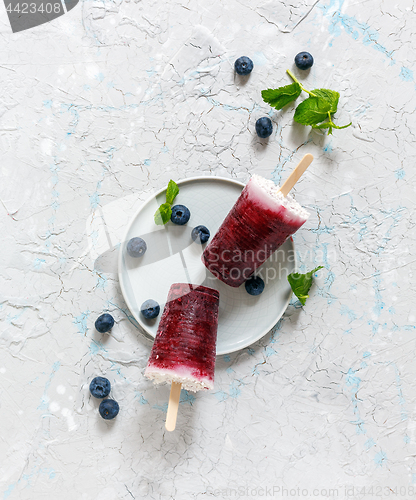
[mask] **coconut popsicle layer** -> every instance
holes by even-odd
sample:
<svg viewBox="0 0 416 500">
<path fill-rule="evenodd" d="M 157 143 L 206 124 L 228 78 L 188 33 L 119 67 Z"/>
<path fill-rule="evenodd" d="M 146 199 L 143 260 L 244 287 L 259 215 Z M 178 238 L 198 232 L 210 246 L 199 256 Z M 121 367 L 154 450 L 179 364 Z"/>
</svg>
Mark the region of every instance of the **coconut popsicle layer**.
<svg viewBox="0 0 416 500">
<path fill-rule="evenodd" d="M 233 287 L 238 287 L 248 279 L 254 272 L 263 263 L 293 234 L 305 223 L 309 216 L 308 212 L 304 209 L 289 195 L 284 197 L 279 188 L 274 182 L 254 174 L 249 181 L 212 240 L 206 248 L 202 257 L 202 261 L 211 273 L 225 283 Z"/>
<path fill-rule="evenodd" d="M 177 382 L 182 384 L 182 388 L 195 392 L 199 390 L 213 388 L 218 320 L 219 292 L 211 288 L 189 284 L 176 283 L 171 286 L 145 372 L 145 376 L 157 383 L 168 382 Z"/>
</svg>

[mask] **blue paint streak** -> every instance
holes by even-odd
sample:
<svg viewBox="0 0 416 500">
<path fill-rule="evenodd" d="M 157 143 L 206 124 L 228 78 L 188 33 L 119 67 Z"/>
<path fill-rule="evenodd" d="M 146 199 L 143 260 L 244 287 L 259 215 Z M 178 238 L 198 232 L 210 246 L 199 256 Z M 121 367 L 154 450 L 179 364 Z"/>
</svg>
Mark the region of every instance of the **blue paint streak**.
<svg viewBox="0 0 416 500">
<path fill-rule="evenodd" d="M 413 81 L 413 72 L 409 68 L 403 67 L 402 66 L 399 76 L 403 81 L 409 82 Z"/>
<path fill-rule="evenodd" d="M 153 405 L 152 408 L 155 409 L 159 410 L 165 413 L 167 413 L 168 403 L 164 403 L 163 405 Z"/>
<path fill-rule="evenodd" d="M 405 175 L 405 170 L 402 168 L 395 170 L 395 176 L 397 180 L 401 180 L 404 179 Z"/>
<path fill-rule="evenodd" d="M 93 339 L 90 344 L 89 349 L 91 355 L 95 355 L 100 351 L 102 351 L 107 352 L 107 351 L 102 343 Z"/>
<path fill-rule="evenodd" d="M 369 25 L 366 23 L 360 22 L 354 17 L 342 13 L 342 7 L 344 3 L 344 0 L 330 0 L 329 4 L 320 6 L 318 6 L 322 11 L 324 16 L 328 17 L 329 23 L 329 32 L 335 37 L 339 37 L 342 33 L 342 29 L 355 40 L 360 40 L 365 46 L 369 46 L 383 54 L 394 62 L 392 57 L 393 51 L 388 51 L 379 41 L 379 33 Z"/>
<path fill-rule="evenodd" d="M 349 319 L 349 323 L 350 323 L 356 319 L 357 319 L 357 316 L 355 312 L 346 305 L 342 305 L 340 310 L 340 314 L 343 315 L 347 315 Z"/>
<path fill-rule="evenodd" d="M 86 334 L 88 330 L 87 321 L 90 314 L 89 310 L 86 311 L 82 313 L 74 318 L 73 322 L 76 326 L 77 324 L 78 332 L 81 334 L 87 335 Z"/>
<path fill-rule="evenodd" d="M 180 399 L 180 403 L 189 403 L 190 405 L 194 405 L 193 404 L 196 399 L 194 395 L 189 391 L 185 390 L 182 390 L 181 392 Z"/>
<path fill-rule="evenodd" d="M 141 394 L 140 393 L 139 402 L 142 406 L 143 405 L 149 404 L 147 399 Z"/>
<path fill-rule="evenodd" d="M 379 276 L 376 276 L 373 281 L 373 287 L 375 291 L 375 305 L 373 308 L 374 313 L 379 317 L 381 315 L 381 311 L 385 308 L 385 304 L 382 299 L 382 294 L 381 296 L 380 288 L 381 280 Z"/>
<path fill-rule="evenodd" d="M 364 427 L 364 421 L 361 419 L 358 407 L 358 403 L 357 392 L 359 388 L 361 381 L 359 377 L 355 375 L 356 371 L 350 368 L 346 375 L 346 386 L 350 387 L 351 391 L 350 395 L 353 406 L 353 410 L 356 420 L 350 422 L 356 425 L 356 434 L 366 434 L 367 431 Z"/>
<path fill-rule="evenodd" d="M 382 467 L 385 462 L 387 461 L 387 457 L 385 453 L 382 451 L 381 451 L 375 455 L 374 460 L 374 461 L 378 466 Z"/>
<path fill-rule="evenodd" d="M 222 402 L 222 401 L 226 401 L 224 400 L 228 399 L 228 394 L 223 391 L 216 391 L 214 394 L 217 399 Z"/>
<path fill-rule="evenodd" d="M 37 258 L 34 260 L 34 264 L 33 264 L 35 269 L 39 269 L 43 266 L 42 265 L 46 263 L 46 261 L 45 259 L 41 259 Z"/>
<path fill-rule="evenodd" d="M 3 495 L 3 499 L 7 499 L 11 494 L 15 487 L 15 484 L 10 484 L 8 488 L 5 491 Z"/>
<path fill-rule="evenodd" d="M 44 410 L 47 408 L 48 400 L 47 396 L 47 392 L 51 384 L 51 382 L 56 373 L 59 369 L 61 365 L 61 361 L 56 361 L 52 366 L 52 370 L 45 384 L 44 391 L 41 400 L 41 402 L 37 409 Z"/>
<path fill-rule="evenodd" d="M 371 448 L 371 447 L 376 445 L 375 441 L 371 438 L 367 440 L 364 444 L 364 445 L 367 451 L 368 450 Z"/>
</svg>

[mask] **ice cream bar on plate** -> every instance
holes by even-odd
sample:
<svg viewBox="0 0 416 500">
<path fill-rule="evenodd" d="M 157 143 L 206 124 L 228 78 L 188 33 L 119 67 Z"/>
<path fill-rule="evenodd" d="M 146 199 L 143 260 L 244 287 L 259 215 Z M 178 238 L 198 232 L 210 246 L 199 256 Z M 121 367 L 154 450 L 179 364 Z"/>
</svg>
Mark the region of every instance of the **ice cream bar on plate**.
<svg viewBox="0 0 416 500">
<path fill-rule="evenodd" d="M 297 231 L 309 217 L 309 213 L 298 204 L 290 195 L 284 196 L 277 185 L 272 181 L 257 175 L 253 175 L 203 254 L 202 259 L 205 265 L 211 273 L 225 283 L 233 287 L 238 287 L 249 278 L 260 265 L 264 262 L 284 243 L 286 239 Z"/>
<path fill-rule="evenodd" d="M 183 389 L 194 391 L 213 388 L 216 350 L 216 342 L 218 321 L 219 291 L 207 287 L 188 284 L 176 283 L 170 286 L 167 301 L 160 322 L 145 372 L 145 376 L 157 383 L 166 382 L 175 382 L 181 384 Z"/>
</svg>

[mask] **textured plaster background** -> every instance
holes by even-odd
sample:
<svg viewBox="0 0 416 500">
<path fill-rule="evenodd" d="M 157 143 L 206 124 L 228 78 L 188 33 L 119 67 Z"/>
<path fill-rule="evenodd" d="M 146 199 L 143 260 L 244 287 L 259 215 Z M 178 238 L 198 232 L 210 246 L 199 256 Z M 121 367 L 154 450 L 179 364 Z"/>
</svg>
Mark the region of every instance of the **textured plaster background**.
<svg viewBox="0 0 416 500">
<path fill-rule="evenodd" d="M 415 261 L 415 57 L 415 8 L 412 0 L 392 1 L 305 0 L 300 2 L 249 0 L 175 1 L 85 1 L 55 22 L 12 35 L 4 8 L 0 6 L 1 85 L 0 96 L 1 204 L 0 317 L 0 499 L 73 500 L 231 498 L 260 496 L 259 487 L 273 488 L 274 498 L 298 498 L 373 498 L 410 498 L 416 489 L 416 350 L 414 265 Z M 303 270 L 317 264 L 325 265 L 304 308 L 294 299 L 273 331 L 248 349 L 217 359 L 216 390 L 205 394 L 182 393 L 177 432 L 168 433 L 163 429 L 169 388 L 156 388 L 142 377 L 151 344 L 133 324 L 120 292 L 112 252 L 105 266 L 96 265 L 98 256 L 116 246 L 131 216 L 147 195 L 173 179 L 208 173 L 245 180 L 255 172 L 280 182 L 306 151 L 315 154 L 315 162 L 296 187 L 296 199 L 313 214 L 294 239 Z M 316 63 L 304 80 L 308 88 L 329 87 L 342 93 L 336 123 L 354 125 L 329 137 L 293 123 L 293 108 L 274 112 L 261 101 L 261 89 L 290 83 L 285 73 L 299 50 L 310 50 Z M 118 418 L 108 423 L 99 418 L 97 401 L 89 395 L 88 383 L 96 374 L 108 376 L 121 409 Z M 254 121 L 267 113 L 274 120 L 274 131 L 268 142 L 260 141 L 254 133 Z M 232 73 L 235 58 L 248 54 L 256 64 L 250 79 L 241 79 Z M 104 310 L 112 313 L 117 323 L 111 336 L 99 335 L 93 322 Z"/>
</svg>

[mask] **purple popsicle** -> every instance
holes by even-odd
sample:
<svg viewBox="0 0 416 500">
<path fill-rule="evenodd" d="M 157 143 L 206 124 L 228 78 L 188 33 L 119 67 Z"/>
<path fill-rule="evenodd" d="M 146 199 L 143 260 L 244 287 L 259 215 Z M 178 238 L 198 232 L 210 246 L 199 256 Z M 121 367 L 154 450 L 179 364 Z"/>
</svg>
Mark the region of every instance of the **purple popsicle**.
<svg viewBox="0 0 416 500">
<path fill-rule="evenodd" d="M 167 382 L 176 382 L 182 384 L 182 388 L 195 392 L 202 389 L 213 389 L 216 348 L 216 342 L 218 321 L 219 291 L 207 287 L 180 283 L 176 283 L 171 286 L 145 372 L 145 376 L 151 379 L 156 383 Z"/>
<path fill-rule="evenodd" d="M 212 240 L 203 253 L 202 259 L 205 265 L 212 274 L 225 283 L 233 287 L 238 287 L 250 277 L 259 266 L 264 262 L 293 234 L 305 223 L 309 215 L 292 197 L 283 195 L 273 181 L 269 180 L 257 175 L 253 175 Z"/>
</svg>

